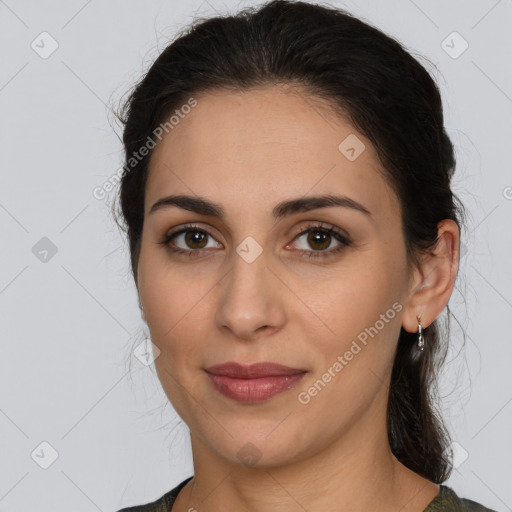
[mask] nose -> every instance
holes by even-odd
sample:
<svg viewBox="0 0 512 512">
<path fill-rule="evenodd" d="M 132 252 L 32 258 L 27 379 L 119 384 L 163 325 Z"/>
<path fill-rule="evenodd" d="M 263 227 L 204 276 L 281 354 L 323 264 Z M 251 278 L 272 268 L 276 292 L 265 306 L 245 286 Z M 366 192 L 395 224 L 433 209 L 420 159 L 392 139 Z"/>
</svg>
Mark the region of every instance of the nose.
<svg viewBox="0 0 512 512">
<path fill-rule="evenodd" d="M 284 294 L 282 282 L 274 275 L 274 271 L 268 268 L 266 255 L 264 250 L 255 260 L 249 263 L 235 252 L 232 268 L 219 283 L 220 292 L 215 319 L 219 328 L 229 333 L 233 338 L 241 340 L 253 340 L 264 333 L 269 335 L 281 329 L 285 321 Z"/>
</svg>

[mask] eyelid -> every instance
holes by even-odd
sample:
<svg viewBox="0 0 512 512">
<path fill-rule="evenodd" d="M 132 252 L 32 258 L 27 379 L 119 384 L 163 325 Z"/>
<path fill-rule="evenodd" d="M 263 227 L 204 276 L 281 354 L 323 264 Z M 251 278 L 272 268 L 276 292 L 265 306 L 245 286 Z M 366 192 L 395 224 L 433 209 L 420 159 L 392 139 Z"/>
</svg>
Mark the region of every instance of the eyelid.
<svg viewBox="0 0 512 512">
<path fill-rule="evenodd" d="M 319 221 L 309 221 L 307 225 L 300 228 L 294 236 L 293 234 L 293 241 L 299 236 L 304 234 L 308 232 L 313 228 L 317 228 L 320 230 L 331 231 L 339 235 L 344 238 L 347 242 L 351 241 L 350 236 L 345 231 L 340 229 L 333 225 L 325 222 Z"/>
<path fill-rule="evenodd" d="M 192 231 L 204 232 L 206 234 L 210 237 L 215 239 L 217 242 L 217 237 L 212 234 L 212 230 L 216 231 L 212 226 L 204 227 L 198 224 L 194 223 L 187 223 L 177 228 L 166 231 L 163 237 L 168 238 L 176 236 L 185 232 Z"/>
<path fill-rule="evenodd" d="M 204 228 L 197 224 L 192 223 L 188 223 L 174 230 L 170 230 L 163 235 L 162 239 L 159 243 L 164 245 L 168 245 L 172 239 L 178 236 L 191 231 L 194 232 L 194 231 L 202 233 L 214 240 L 217 244 L 223 245 L 222 243 L 217 241 L 217 239 L 210 231 L 210 229 Z M 200 252 L 203 250 L 195 249 L 186 249 L 176 248 L 175 251 L 178 252 L 180 251 L 185 252 Z"/>
</svg>

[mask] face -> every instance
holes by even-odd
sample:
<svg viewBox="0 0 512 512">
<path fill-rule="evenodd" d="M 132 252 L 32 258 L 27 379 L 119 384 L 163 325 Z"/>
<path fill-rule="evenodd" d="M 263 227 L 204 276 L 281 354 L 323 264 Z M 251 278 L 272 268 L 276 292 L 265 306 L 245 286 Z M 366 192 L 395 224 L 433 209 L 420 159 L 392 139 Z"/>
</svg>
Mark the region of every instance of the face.
<svg viewBox="0 0 512 512">
<path fill-rule="evenodd" d="M 198 103 L 162 140 L 152 154 L 145 194 L 145 215 L 138 271 L 138 289 L 152 340 L 161 352 L 155 361 L 157 372 L 169 400 L 190 429 L 192 437 L 209 452 L 239 465 L 247 449 L 259 465 L 276 465 L 313 456 L 349 432 L 374 433 L 376 422 L 385 428 L 387 388 L 401 325 L 401 312 L 408 288 L 406 257 L 398 199 L 382 177 L 377 155 L 369 140 L 318 100 L 302 93 L 277 86 L 240 93 L 214 92 L 195 97 Z M 279 377 L 267 380 L 266 390 L 277 382 L 291 386 L 270 397 L 253 392 L 256 401 L 224 395 L 204 369 L 226 362 L 249 364 L 267 361 L 306 371 L 297 379 Z M 222 216 L 213 210 L 198 212 L 165 201 L 152 208 L 162 198 L 180 195 L 207 200 L 222 209 Z M 292 202 L 331 195 L 347 199 L 339 205 L 310 204 L 297 209 Z M 277 205 L 291 201 L 291 207 L 276 209 Z"/>
</svg>

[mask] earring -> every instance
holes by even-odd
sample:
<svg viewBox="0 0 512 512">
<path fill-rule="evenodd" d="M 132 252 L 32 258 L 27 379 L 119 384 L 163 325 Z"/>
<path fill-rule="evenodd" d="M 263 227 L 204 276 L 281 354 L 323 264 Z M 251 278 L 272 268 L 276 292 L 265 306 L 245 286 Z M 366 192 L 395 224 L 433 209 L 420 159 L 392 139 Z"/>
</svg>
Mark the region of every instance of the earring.
<svg viewBox="0 0 512 512">
<path fill-rule="evenodd" d="M 418 325 L 418 337 L 417 346 L 419 351 L 423 351 L 424 347 L 424 339 L 422 331 L 421 320 L 421 315 L 417 315 Z"/>
</svg>

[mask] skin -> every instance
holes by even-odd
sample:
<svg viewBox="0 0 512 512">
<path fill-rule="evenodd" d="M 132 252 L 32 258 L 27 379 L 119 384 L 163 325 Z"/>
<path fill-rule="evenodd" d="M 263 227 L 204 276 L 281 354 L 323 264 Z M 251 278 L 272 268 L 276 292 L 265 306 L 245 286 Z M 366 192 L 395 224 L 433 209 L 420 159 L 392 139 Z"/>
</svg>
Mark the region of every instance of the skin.
<svg viewBox="0 0 512 512">
<path fill-rule="evenodd" d="M 459 260 L 459 232 L 456 223 L 448 219 L 439 224 L 440 241 L 433 254 L 424 257 L 420 266 L 408 271 L 398 199 L 381 175 L 380 163 L 371 142 L 320 100 L 292 87 L 273 86 L 242 92 L 217 91 L 195 96 L 199 104 L 164 137 L 152 154 L 145 194 L 145 216 L 138 272 L 139 295 L 153 343 L 161 350 L 154 364 L 167 397 L 190 430 L 195 474 L 179 495 L 172 512 L 233 510 L 242 511 L 298 511 L 323 512 L 342 502 L 345 510 L 420 512 L 437 496 L 440 487 L 406 468 L 391 454 L 386 431 L 386 405 L 393 359 L 401 327 L 410 332 L 417 332 L 417 315 L 421 315 L 424 329 L 442 312 L 452 293 Z M 203 369 L 227 361 L 247 363 L 270 361 L 309 371 L 299 385 L 264 402 L 246 405 L 223 396 L 212 386 Z M 298 393 L 308 390 L 366 328 L 373 325 L 396 301 L 403 307 L 306 406 L 298 401 Z M 337 206 L 300 213 L 275 221 L 271 208 L 285 199 L 342 192 L 371 211 L 371 219 L 357 211 Z M 295 237 L 305 229 L 320 222 L 349 234 L 351 244 L 335 255 L 309 259 L 300 255 L 318 251 L 320 244 L 306 234 Z M 201 196 L 221 205 L 227 214 L 224 220 L 174 207 L 148 212 L 158 199 L 173 194 Z M 210 234 L 203 243 L 177 236 L 172 242 L 184 250 L 203 251 L 197 258 L 173 254 L 160 242 L 166 234 L 191 221 Z M 349 134 L 355 134 L 367 148 L 352 162 L 337 147 Z M 250 264 L 235 251 L 248 235 L 254 238 L 264 251 Z M 236 454 L 248 443 L 255 445 L 259 458 L 253 466 L 246 465 Z M 329 235 L 322 251 L 327 254 L 341 243 Z"/>
</svg>

